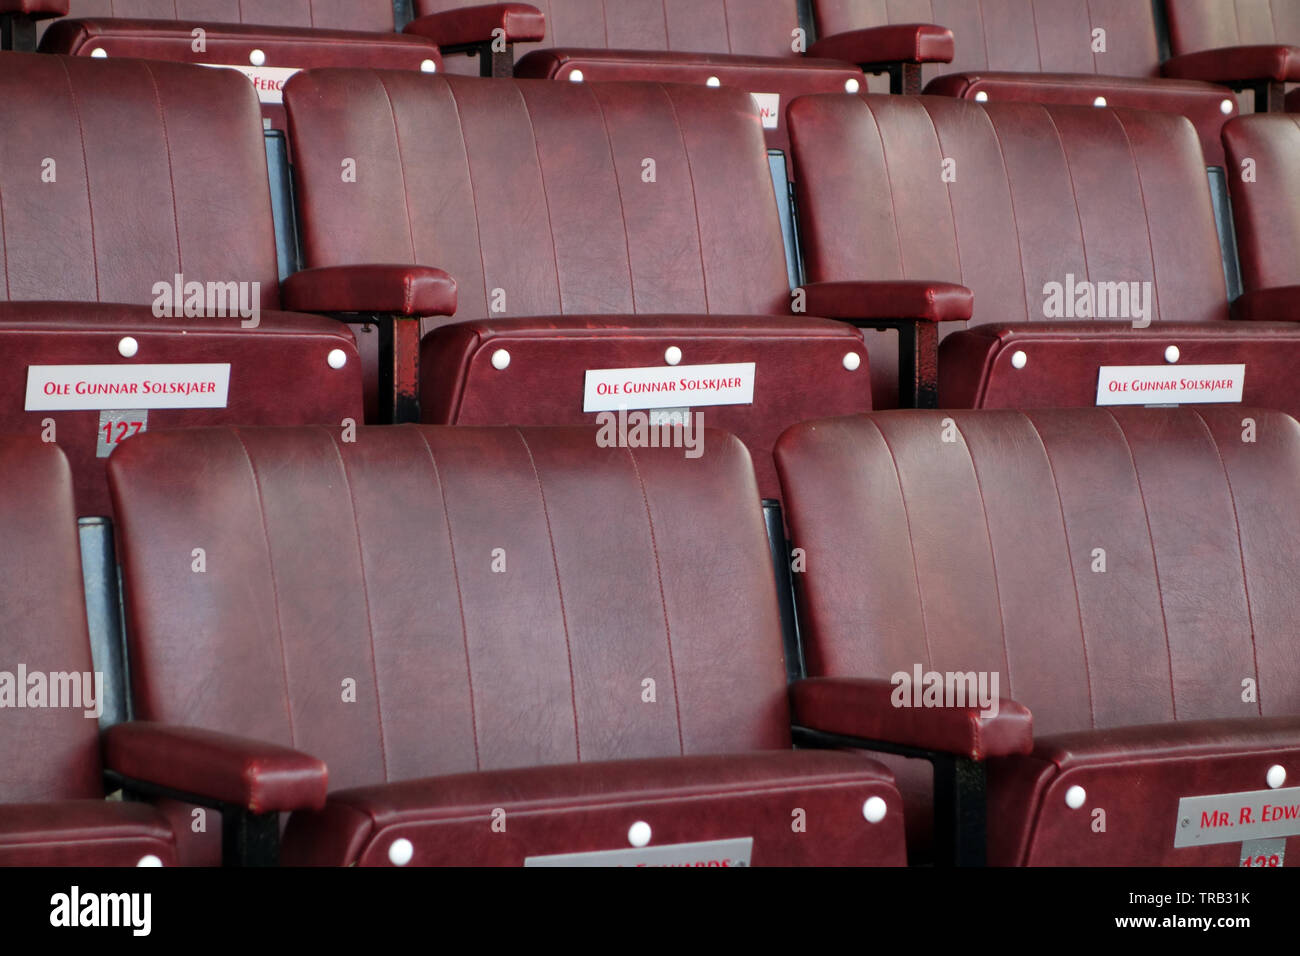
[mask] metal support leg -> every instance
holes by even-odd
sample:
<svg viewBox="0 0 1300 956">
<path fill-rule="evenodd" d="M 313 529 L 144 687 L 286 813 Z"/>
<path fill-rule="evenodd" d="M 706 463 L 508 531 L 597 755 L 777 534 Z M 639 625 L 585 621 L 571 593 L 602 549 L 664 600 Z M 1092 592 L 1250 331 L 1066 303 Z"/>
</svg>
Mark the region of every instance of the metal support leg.
<svg viewBox="0 0 1300 956">
<path fill-rule="evenodd" d="M 964 758 L 945 755 L 934 758 L 934 850 L 936 866 L 981 867 L 987 863 L 987 784 L 985 764 Z"/>
<path fill-rule="evenodd" d="M 223 866 L 277 866 L 279 862 L 279 813 L 253 814 L 239 810 L 222 812 Z"/>
<path fill-rule="evenodd" d="M 0 18 L 0 49 L 19 52 L 35 52 L 37 46 L 36 21 L 28 17 L 16 15 L 11 15 Z"/>
</svg>

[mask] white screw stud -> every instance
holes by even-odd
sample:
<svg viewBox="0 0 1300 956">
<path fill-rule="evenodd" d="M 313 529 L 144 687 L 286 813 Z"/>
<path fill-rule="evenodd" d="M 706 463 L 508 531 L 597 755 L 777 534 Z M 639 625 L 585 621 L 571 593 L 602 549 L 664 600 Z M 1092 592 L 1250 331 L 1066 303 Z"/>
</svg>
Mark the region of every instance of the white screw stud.
<svg viewBox="0 0 1300 956">
<path fill-rule="evenodd" d="M 413 859 L 414 851 L 412 842 L 405 838 L 399 838 L 390 845 L 388 855 L 390 862 L 397 866 L 406 866 Z"/>
<path fill-rule="evenodd" d="M 679 365 L 682 359 L 682 352 L 680 348 L 676 346 L 671 346 L 666 349 L 664 357 L 665 362 L 671 366 L 675 366 Z"/>
<path fill-rule="evenodd" d="M 872 796 L 864 803 L 862 812 L 865 819 L 870 823 L 875 824 L 881 822 L 885 817 L 887 813 L 887 805 L 884 799 L 877 796 Z"/>
<path fill-rule="evenodd" d="M 1181 353 L 1179 347 L 1172 345 L 1165 350 L 1164 356 L 1167 363 L 1171 364 L 1175 364 L 1181 359 Z"/>
<path fill-rule="evenodd" d="M 1068 789 L 1065 796 L 1065 800 L 1068 807 L 1072 809 L 1078 809 L 1083 806 L 1087 798 L 1086 792 L 1084 788 L 1075 784 Z"/>
<path fill-rule="evenodd" d="M 721 86 L 721 82 L 719 78 L 715 76 L 707 78 L 706 86 L 713 88 L 717 88 Z"/>
<path fill-rule="evenodd" d="M 1224 99 L 1220 105 L 1221 112 L 1225 115 L 1231 115 L 1234 111 L 1236 107 L 1235 103 L 1230 99 Z"/>
<path fill-rule="evenodd" d="M 137 340 L 133 337 L 128 336 L 121 339 L 118 344 L 118 350 L 120 355 L 125 358 L 133 358 L 138 352 L 139 348 Z"/>
<path fill-rule="evenodd" d="M 342 349 L 333 349 L 328 353 L 327 360 L 329 367 L 336 370 L 341 369 L 347 364 L 347 355 Z"/>
<path fill-rule="evenodd" d="M 101 48 L 95 48 L 90 55 L 93 58 L 107 58 L 108 54 L 107 51 Z"/>
<path fill-rule="evenodd" d="M 1274 765 L 1267 770 L 1266 778 L 1266 782 L 1271 789 L 1278 789 L 1282 787 L 1286 781 L 1287 775 L 1285 768 L 1280 765 Z"/>
<path fill-rule="evenodd" d="M 585 77 L 582 71 L 578 69 L 573 69 L 568 75 L 569 82 L 580 83 L 584 82 Z"/>
<path fill-rule="evenodd" d="M 640 848 L 647 846 L 651 839 L 652 833 L 650 825 L 643 821 L 637 821 L 629 828 L 628 835 L 628 840 L 633 847 Z"/>
<path fill-rule="evenodd" d="M 1012 355 L 1011 362 L 1014 369 L 1021 370 L 1027 366 L 1028 360 L 1027 354 L 1023 350 L 1018 350 Z"/>
<path fill-rule="evenodd" d="M 265 64 L 266 60 L 266 54 L 260 49 L 253 49 L 249 55 L 249 60 L 252 65 L 257 66 L 261 66 Z"/>
<path fill-rule="evenodd" d="M 149 854 L 141 858 L 136 865 L 139 868 L 163 867 L 163 863 L 159 857 L 153 854 Z"/>
<path fill-rule="evenodd" d="M 861 365 L 861 356 L 855 352 L 848 352 L 843 358 L 843 365 L 846 370 L 851 371 L 855 371 L 859 369 Z"/>
<path fill-rule="evenodd" d="M 846 80 L 845 85 L 846 92 L 850 94 L 855 94 L 859 92 L 860 88 L 860 83 L 856 78 L 851 78 Z"/>
<path fill-rule="evenodd" d="M 428 73 L 435 73 L 437 69 L 437 63 L 431 59 L 426 59 L 421 62 L 420 67 L 421 72 Z"/>
<path fill-rule="evenodd" d="M 1093 104 L 1094 107 L 1106 107 L 1108 104 L 1106 97 L 1102 96 L 1099 96 L 1094 99 Z"/>
<path fill-rule="evenodd" d="M 988 92 L 980 91 L 976 93 L 974 98 L 976 102 L 984 103 L 989 101 L 989 97 Z"/>
<path fill-rule="evenodd" d="M 498 349 L 493 354 L 491 358 L 491 363 L 494 368 L 499 371 L 505 370 L 509 365 L 511 361 L 511 355 L 506 349 Z"/>
</svg>

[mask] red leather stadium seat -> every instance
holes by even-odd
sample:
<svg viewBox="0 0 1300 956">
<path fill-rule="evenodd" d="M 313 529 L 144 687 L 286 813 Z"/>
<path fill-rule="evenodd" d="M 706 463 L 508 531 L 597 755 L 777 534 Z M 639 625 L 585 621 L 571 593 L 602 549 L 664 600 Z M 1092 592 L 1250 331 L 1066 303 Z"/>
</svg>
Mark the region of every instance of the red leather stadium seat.
<svg viewBox="0 0 1300 956">
<path fill-rule="evenodd" d="M 1245 294 L 1234 303 L 1234 315 L 1241 318 L 1271 310 L 1300 321 L 1300 116 L 1288 114 L 1242 116 L 1225 127 L 1224 134 L 1230 184 Z"/>
<path fill-rule="evenodd" d="M 1203 81 L 1161 78 L 1159 34 L 1153 4 L 1144 0 L 1090 0 L 1086 3 L 1057 0 L 981 0 L 814 0 L 818 28 L 823 35 L 892 23 L 921 21 L 951 28 L 956 52 L 950 66 L 927 67 L 926 93 L 961 97 L 1090 106 L 1101 96 L 1111 107 L 1173 111 L 1189 116 L 1198 129 L 1210 165 L 1222 164 L 1221 127 L 1237 110 L 1235 98 L 1222 87 Z"/>
<path fill-rule="evenodd" d="M 1300 2 L 1296 0 L 1165 0 L 1173 57 L 1164 64 L 1165 75 L 1207 80 L 1255 92 L 1257 111 L 1281 111 L 1286 104 L 1295 112 L 1300 81 Z M 1287 89 L 1294 89 L 1291 99 L 1284 104 Z"/>
<path fill-rule="evenodd" d="M 904 858 L 898 795 L 880 765 L 856 755 L 791 751 L 779 615 L 754 476 L 744 446 L 724 432 L 707 431 L 705 456 L 691 461 L 674 451 L 602 448 L 592 428 L 453 428 L 410 425 L 360 429 L 349 442 L 336 429 L 234 429 L 152 433 L 127 444 L 109 463 L 120 528 L 136 723 L 111 728 L 105 750 L 122 774 L 204 796 L 250 787 L 267 805 L 281 786 L 261 786 L 298 753 L 252 763 L 237 758 L 272 744 L 311 754 L 328 765 L 330 796 L 323 809 L 311 788 L 305 789 L 284 832 L 285 863 L 516 865 L 539 856 L 629 848 L 629 831 L 644 830 L 651 847 L 752 838 L 752 864 L 892 864 Z M 195 732 L 167 730 L 169 723 L 203 728 L 233 762 L 206 761 L 194 752 Z M 167 556 L 200 540 L 207 550 L 206 574 Z M 868 823 L 863 806 L 875 796 L 884 816 Z M 804 809 L 807 832 L 791 824 Z"/>
<path fill-rule="evenodd" d="M 319 66 L 358 66 L 435 71 L 442 62 L 436 42 L 427 37 L 395 33 L 393 0 L 190 0 L 178 4 L 170 0 L 70 0 L 67 18 L 46 25 L 39 45 L 42 52 L 83 56 L 133 57 L 235 67 L 250 77 L 266 114 L 278 128 L 283 125 L 282 85 L 294 71 Z"/>
<path fill-rule="evenodd" d="M 927 412 L 897 411 L 798 425 L 776 448 L 794 544 L 806 551 L 809 573 L 798 576 L 809 679 L 791 688 L 795 719 L 852 738 L 896 742 L 987 766 L 989 864 L 1238 866 L 1243 838 L 1216 844 L 1202 827 L 1180 821 L 1181 798 L 1256 791 L 1253 819 L 1276 787 L 1276 804 L 1292 804 L 1300 771 L 1300 663 L 1293 645 L 1299 608 L 1300 513 L 1294 503 L 1300 458 L 1300 425 L 1280 412 L 1221 408 Z M 971 673 L 997 708 L 932 695 L 932 707 L 916 707 L 915 673 Z M 908 824 L 926 822 L 927 780 L 910 766 L 899 773 L 919 794 L 907 807 Z M 1176 848 L 1180 832 L 1190 826 L 1202 842 Z"/>
<path fill-rule="evenodd" d="M 124 437 L 145 429 L 225 423 L 276 424 L 333 423 L 361 415 L 360 365 L 352 332 L 332 319 L 281 312 L 266 163 L 256 99 L 248 85 L 232 73 L 173 64 L 0 53 L 0 188 L 4 196 L 4 285 L 0 293 L 0 429 L 57 440 L 71 462 L 80 514 L 109 514 L 102 458 Z M 186 283 L 201 282 L 204 295 L 185 313 Z M 90 393 L 86 389 L 111 382 L 137 390 Z M 212 392 L 188 392 L 189 382 Z M 160 381 L 169 392 L 150 393 Z"/>
<path fill-rule="evenodd" d="M 799 23 L 794 0 L 540 0 L 534 5 L 545 15 L 545 32 L 540 49 L 528 50 L 536 44 L 520 44 L 519 50 L 525 53 L 515 67 L 515 76 L 569 81 L 579 77 L 589 81 L 660 81 L 703 85 L 712 81 L 762 95 L 768 141 L 772 148 L 789 149 L 783 111 L 794 96 L 815 93 L 844 92 L 848 83 L 855 90 L 866 84 L 861 68 L 843 58 L 806 57 L 807 41 L 796 51 Z M 430 14 L 465 5 L 464 0 L 417 0 L 416 12 Z M 464 63 L 449 57 L 447 65 L 452 71 L 465 71 Z"/>
<path fill-rule="evenodd" d="M 82 592 L 82 578 L 70 471 L 59 449 L 34 437 L 0 437 L 0 621 L 0 866 L 134 866 L 150 856 L 167 866 L 175 862 L 175 842 L 171 828 L 157 811 L 142 804 L 104 801 L 97 713 L 104 711 L 103 680 L 95 681 Z"/>
<path fill-rule="evenodd" d="M 867 97 L 808 97 L 792 105 L 789 118 L 801 174 L 798 191 L 809 282 L 916 279 L 959 283 L 974 291 L 974 311 L 969 329 L 950 323 L 938 357 L 940 408 L 1094 406 L 1102 367 L 1189 367 L 1245 364 L 1243 402 L 1300 413 L 1300 395 L 1292 373 L 1300 359 L 1300 327 L 1281 309 L 1259 310 L 1251 323 L 1231 322 L 1221 253 L 1201 151 L 1189 123 L 1174 114 L 998 102 L 982 105 L 939 97 Z M 888 352 L 869 338 L 877 389 L 888 367 Z M 852 301 L 832 317 L 851 318 Z"/>
<path fill-rule="evenodd" d="M 423 421 L 438 424 L 577 424 L 594 420 L 583 399 L 589 370 L 681 367 L 755 363 L 753 401 L 747 405 L 710 405 L 687 394 L 673 406 L 692 406 L 708 425 L 734 431 L 752 449 L 764 495 L 777 493 L 769 449 L 784 427 L 809 417 L 865 410 L 871 400 L 861 335 L 849 325 L 793 314 L 780 228 L 757 119 L 741 91 L 644 84 L 571 84 L 321 69 L 296 76 L 287 89 L 305 263 L 318 273 L 370 263 L 415 263 L 443 269 L 459 282 L 457 322 L 433 328 L 422 341 L 420 398 Z M 355 183 L 339 173 L 343 160 L 355 160 Z"/>
</svg>

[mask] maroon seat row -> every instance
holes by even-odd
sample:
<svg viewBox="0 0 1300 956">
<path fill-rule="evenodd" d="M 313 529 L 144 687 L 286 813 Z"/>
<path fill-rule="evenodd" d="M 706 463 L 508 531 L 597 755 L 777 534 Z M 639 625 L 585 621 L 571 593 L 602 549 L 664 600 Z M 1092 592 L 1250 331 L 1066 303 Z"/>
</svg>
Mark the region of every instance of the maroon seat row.
<svg viewBox="0 0 1300 956">
<path fill-rule="evenodd" d="M 0 426 L 60 443 L 72 464 L 80 514 L 110 513 L 102 463 L 121 442 L 141 432 L 196 425 L 365 424 L 367 387 L 387 419 L 470 425 L 599 423 L 599 415 L 707 423 L 736 433 L 754 453 L 762 494 L 780 494 L 770 454 L 777 436 L 794 422 L 900 404 L 957 408 L 1239 402 L 1297 412 L 1296 242 L 1300 227 L 1296 124 L 1290 116 L 1242 117 L 1227 128 L 1245 294 L 1230 307 L 1211 191 L 1195 132 L 1183 117 L 1153 112 L 846 94 L 801 98 L 790 110 L 807 281 L 793 289 L 758 115 L 740 91 L 668 84 L 563 84 L 368 70 L 307 70 L 287 86 L 304 269 L 280 284 L 257 98 L 233 73 L 172 63 L 0 54 L 0 186 L 4 191 L 4 302 L 0 304 Z"/>
<path fill-rule="evenodd" d="M 0 440 L 0 648 L 23 682 L 24 706 L 0 696 L 0 864 L 261 863 L 395 865 L 901 865 L 905 860 L 1007 865 L 1226 865 L 1280 858 L 1300 834 L 1300 671 L 1293 650 L 1300 525 L 1293 498 L 1300 458 L 1300 424 L 1267 409 L 883 411 L 801 424 L 784 433 L 776 449 L 795 551 L 808 675 L 787 687 L 778 601 L 750 458 L 735 437 L 709 429 L 698 459 L 669 448 L 604 447 L 591 427 L 198 429 L 153 433 L 127 441 L 108 466 L 119 523 L 134 719 L 97 732 L 84 614 L 66 596 L 80 588 L 69 468 L 57 448 L 30 438 Z M 104 802 L 104 789 L 122 788 L 133 802 Z"/>
</svg>

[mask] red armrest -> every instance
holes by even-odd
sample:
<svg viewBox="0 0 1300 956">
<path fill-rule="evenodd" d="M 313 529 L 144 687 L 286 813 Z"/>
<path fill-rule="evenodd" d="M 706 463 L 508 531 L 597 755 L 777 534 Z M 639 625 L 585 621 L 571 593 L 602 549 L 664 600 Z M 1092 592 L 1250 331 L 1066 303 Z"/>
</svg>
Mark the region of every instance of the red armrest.
<svg viewBox="0 0 1300 956">
<path fill-rule="evenodd" d="M 469 46 L 492 41 L 494 29 L 503 29 L 507 43 L 541 41 L 545 34 L 545 18 L 540 10 L 528 4 L 518 3 L 502 3 L 461 8 L 420 16 L 412 21 L 404 28 L 404 32 L 432 38 L 441 48 Z"/>
<path fill-rule="evenodd" d="M 1241 321 L 1265 321 L 1276 322 L 1281 321 L 1300 322 L 1300 285 L 1295 286 L 1267 288 L 1244 293 L 1232 304 L 1231 313 L 1234 320 Z"/>
<path fill-rule="evenodd" d="M 9 15 L 16 14 L 26 16 L 32 19 L 45 19 L 55 17 L 64 16 L 69 13 L 69 0 L 0 0 L 0 15 Z"/>
<path fill-rule="evenodd" d="M 1165 77 L 1227 84 L 1237 84 L 1262 81 L 1285 82 L 1300 81 L 1300 47 L 1283 45 L 1256 45 L 1224 48 L 1185 54 L 1174 57 L 1164 63 L 1162 69 Z"/>
<path fill-rule="evenodd" d="M 404 265 L 364 264 L 303 270 L 289 276 L 282 285 L 282 302 L 289 311 L 316 313 L 381 313 L 417 317 L 454 315 L 457 307 L 457 286 L 455 280 L 443 270 L 424 266 Z"/>
<path fill-rule="evenodd" d="M 201 729 L 138 721 L 112 726 L 103 736 L 105 768 L 127 778 L 245 808 L 254 813 L 262 813 L 323 808 L 326 799 L 328 778 L 326 765 L 318 759 L 292 749 Z"/>
<path fill-rule="evenodd" d="M 964 321 L 972 317 L 974 299 L 973 292 L 962 286 L 944 282 L 913 281 L 813 282 L 802 287 L 805 294 L 805 310 L 809 315 L 850 321 L 856 319 L 869 320 L 910 319 L 929 322 Z"/>
<path fill-rule="evenodd" d="M 808 729 L 844 736 L 890 743 L 981 760 L 989 757 L 1031 753 L 1033 746 L 1032 715 L 1024 706 L 1005 698 L 996 701 L 996 711 L 985 716 L 978 704 L 961 707 L 933 707 L 899 706 L 897 699 L 911 700 L 911 689 L 882 679 L 808 678 L 791 684 L 790 695 L 794 724 Z"/>
<path fill-rule="evenodd" d="M 814 43 L 808 51 L 809 56 L 846 61 L 857 64 L 912 63 L 951 63 L 954 57 L 955 45 L 953 32 L 945 27 L 929 24 L 897 24 L 850 31 L 823 38 Z"/>
</svg>

